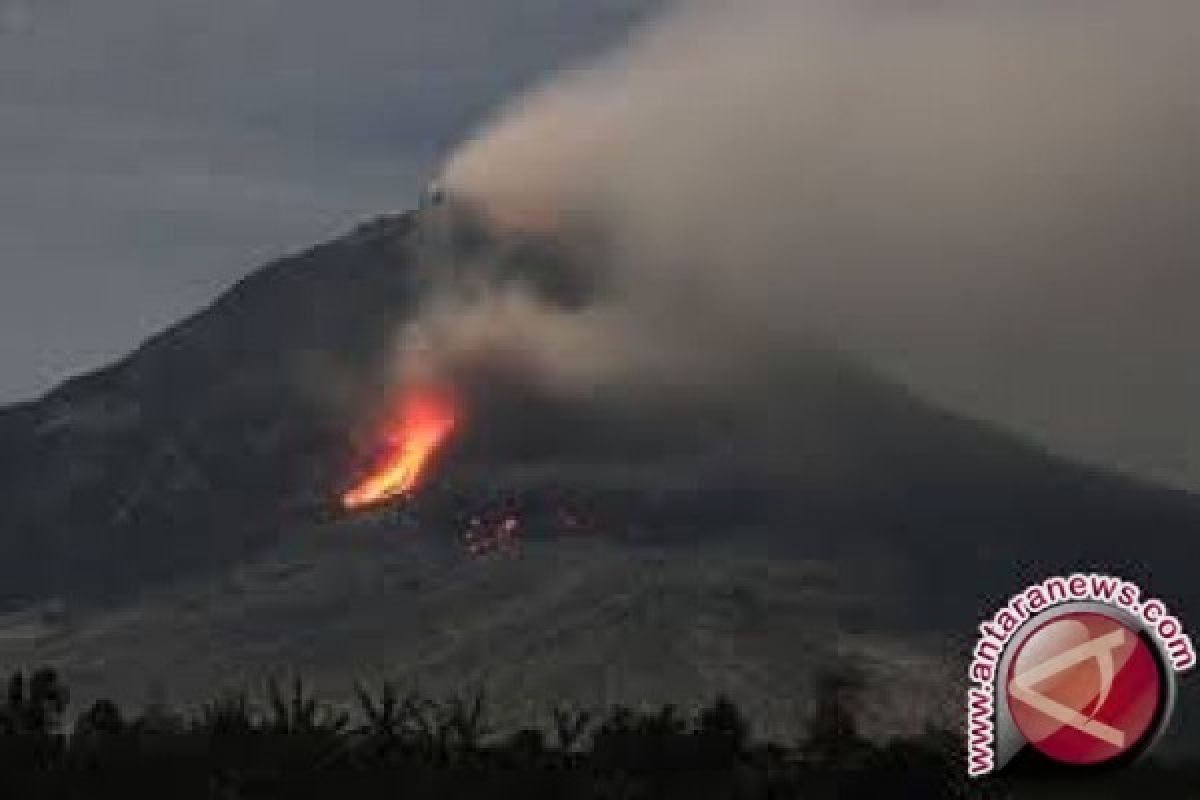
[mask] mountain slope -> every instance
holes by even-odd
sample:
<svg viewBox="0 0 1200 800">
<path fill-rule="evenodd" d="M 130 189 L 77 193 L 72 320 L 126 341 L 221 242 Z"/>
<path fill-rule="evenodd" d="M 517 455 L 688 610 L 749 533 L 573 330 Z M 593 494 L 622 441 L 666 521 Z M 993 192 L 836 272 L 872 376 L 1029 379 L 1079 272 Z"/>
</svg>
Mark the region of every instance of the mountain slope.
<svg viewBox="0 0 1200 800">
<path fill-rule="evenodd" d="M 839 354 L 801 350 L 773 360 L 764 397 L 692 397 L 677 391 L 658 397 L 549 398 L 499 383 L 484 387 L 468 429 L 446 457 L 437 479 L 412 507 L 424 528 L 452 540 L 465 520 L 499 498 L 519 506 L 530 534 L 553 537 L 563 495 L 616 538 L 684 544 L 751 530 L 767 532 L 782 556 L 884 561 L 912 582 L 905 600 L 923 615 L 945 609 L 956 624 L 967 622 L 1021 582 L 1046 571 L 1095 564 L 1141 578 L 1169 598 L 1193 598 L 1185 557 L 1200 526 L 1200 504 L 1193 496 L 1151 487 L 1059 460 L 994 429 L 937 410 Z M 0 565 L 3 602 L 10 607 L 58 596 L 74 602 L 115 601 L 164 581 L 237 563 L 287 537 L 292 529 L 336 516 L 333 500 L 369 454 L 361 437 L 387 393 L 388 362 L 398 331 L 423 297 L 419 214 L 377 219 L 342 238 L 276 262 L 247 278 L 200 313 L 155 338 L 117 365 L 66 383 L 39 401 L 0 412 L 0 544 L 8 556 Z"/>
<path fill-rule="evenodd" d="M 369 387 L 375 364 L 391 343 L 395 322 L 415 300 L 407 237 L 412 217 L 402 216 L 367 224 L 349 236 L 273 264 L 245 279 L 205 310 L 155 338 L 114 366 L 70 381 L 38 401 L 0 412 L 0 543 L 10 556 L 0 568 L 0 592 L 10 600 L 55 594 L 101 597 L 119 594 L 146 581 L 210 563 L 223 563 L 273 537 L 290 504 L 308 502 L 325 489 L 344 448 L 346 412 Z"/>
</svg>

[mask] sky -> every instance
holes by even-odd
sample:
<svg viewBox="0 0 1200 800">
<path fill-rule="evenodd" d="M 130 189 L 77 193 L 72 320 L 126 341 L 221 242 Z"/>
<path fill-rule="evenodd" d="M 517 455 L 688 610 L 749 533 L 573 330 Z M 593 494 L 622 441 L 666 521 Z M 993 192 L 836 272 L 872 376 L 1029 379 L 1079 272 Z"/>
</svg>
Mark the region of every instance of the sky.
<svg viewBox="0 0 1200 800">
<path fill-rule="evenodd" d="M 210 0 L 202 3 L 167 0 L 0 0 L 0 382 L 0 403 L 30 399 L 72 374 L 101 366 L 206 303 L 247 272 L 273 257 L 310 246 L 380 212 L 408 208 L 447 152 L 505 98 L 548 71 L 584 56 L 622 36 L 650 0 Z"/>
<path fill-rule="evenodd" d="M 409 207 L 446 156 L 530 84 L 621 41 L 657 0 L 182 0 L 0 0 L 0 404 L 32 398 L 73 374 L 101 366 L 208 302 L 240 277 L 268 260 L 331 237 L 377 213 Z M 918 303 L 893 355 L 922 393 L 961 411 L 999 422 L 1070 456 L 1188 487 L 1200 487 L 1200 317 L 1190 310 L 1200 295 L 1195 219 L 1197 160 L 1193 143 L 1197 104 L 1170 93 L 1139 122 L 1139 98 L 1158 98 L 1156 60 L 1171 26 L 1150 26 L 1140 46 L 1127 48 L 1135 68 L 1116 96 L 1133 111 L 1107 103 L 1111 80 L 1097 84 L 1099 130 L 1116 145 L 1142 140 L 1146 156 L 1128 162 L 1147 201 L 1126 214 L 1129 195 L 1085 197 L 1134 227 L 1106 223 L 1092 250 L 1142 255 L 1149 269 L 1079 282 L 1064 272 L 1036 327 L 1021 324 L 1030 305 L 1018 295 L 1013 325 L 981 289 L 989 334 L 957 337 L 922 328 L 930 314 Z M 653 149 L 686 171 L 653 191 L 695 193 L 719 223 L 726 189 L 689 166 L 688 153 L 652 133 Z M 1113 0 L 1013 0 L 1020 10 L 1113 5 Z M 882 4 L 893 17 L 941 3 L 897 5 L 887 0 L 846 1 L 869 16 Z M 998 60 L 1035 75 L 1021 85 L 1056 87 L 1035 59 Z M 892 113 L 887 90 L 864 85 L 866 113 Z M 972 77 L 918 56 L 937 81 Z M 770 68 L 755 32 L 746 62 L 751 70 Z M 892 170 L 891 147 L 867 141 L 881 171 Z M 760 116 L 748 129 L 773 147 L 781 142 Z M 718 41 L 686 62 L 720 64 Z M 1059 314 L 1082 303 L 1102 308 L 1104 314 Z M 1033 54 L 1059 61 L 1052 38 Z M 1013 126 L 1013 146 L 1040 128 Z M 786 26 L 776 26 L 775 43 L 790 53 Z M 964 306 L 964 296 L 946 290 L 943 307 Z M 688 125 L 664 103 L 664 125 Z M 1166 176 L 1170 197 L 1160 204 L 1156 175 Z M 1020 36 L 1042 24 L 1021 19 L 1012 28 Z M 1190 75 L 1192 56 L 1183 54 L 1172 67 Z M 905 196 L 878 195 L 896 208 L 908 208 Z M 1189 8 L 1182 0 L 1156 0 L 1156 7 Z M 988 37 L 961 41 L 969 55 Z M 778 71 L 787 87 L 798 86 L 796 74 Z M 1196 13 L 1184 11 L 1179 26 L 1195 25 Z M 729 115 L 738 131 L 748 116 Z M 1037 254 L 1054 253 L 1052 236 Z M 884 294 L 892 314 L 905 311 Z"/>
</svg>

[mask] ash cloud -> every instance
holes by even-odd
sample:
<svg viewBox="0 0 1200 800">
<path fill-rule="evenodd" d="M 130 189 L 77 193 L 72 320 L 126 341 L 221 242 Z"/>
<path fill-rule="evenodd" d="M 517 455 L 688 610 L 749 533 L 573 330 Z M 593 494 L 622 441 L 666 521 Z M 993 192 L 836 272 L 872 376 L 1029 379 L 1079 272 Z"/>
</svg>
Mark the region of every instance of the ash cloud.
<svg viewBox="0 0 1200 800">
<path fill-rule="evenodd" d="M 573 316 L 532 303 L 501 305 L 511 315 L 499 331 L 521 330 L 522 347 L 551 349 L 550 372 L 585 363 L 603 365 L 605 381 L 627 361 L 661 375 L 665 364 L 691 374 L 745 374 L 757 355 L 800 341 L 832 341 L 949 406 L 1017 428 L 1068 454 L 1185 484 L 1200 484 L 1200 429 L 1191 410 L 1200 405 L 1200 325 L 1193 310 L 1200 295 L 1200 105 L 1193 81 L 1200 64 L 1200 7 L 1188 0 L 1011 2 L 756 1 L 679 3 L 605 58 L 562 72 L 513 102 L 447 162 L 444 180 L 450 191 L 476 205 L 495 228 L 537 235 L 581 226 L 604 231 L 609 292 L 582 332 L 564 333 Z"/>
</svg>

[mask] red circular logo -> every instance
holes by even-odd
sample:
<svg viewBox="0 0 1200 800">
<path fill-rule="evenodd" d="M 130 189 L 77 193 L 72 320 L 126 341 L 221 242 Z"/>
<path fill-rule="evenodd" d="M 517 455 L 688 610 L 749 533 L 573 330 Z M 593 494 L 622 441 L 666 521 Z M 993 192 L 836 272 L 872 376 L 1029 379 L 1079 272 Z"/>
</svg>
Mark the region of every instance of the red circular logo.
<svg viewBox="0 0 1200 800">
<path fill-rule="evenodd" d="M 1116 619 L 1100 612 L 1068 612 L 1041 625 L 1022 642 L 1011 663 L 1006 688 L 1013 721 L 1026 740 L 1037 750 L 1058 762 L 1088 766 L 1111 760 L 1136 749 L 1152 731 L 1163 696 L 1164 679 L 1159 660 L 1139 634 Z"/>
</svg>

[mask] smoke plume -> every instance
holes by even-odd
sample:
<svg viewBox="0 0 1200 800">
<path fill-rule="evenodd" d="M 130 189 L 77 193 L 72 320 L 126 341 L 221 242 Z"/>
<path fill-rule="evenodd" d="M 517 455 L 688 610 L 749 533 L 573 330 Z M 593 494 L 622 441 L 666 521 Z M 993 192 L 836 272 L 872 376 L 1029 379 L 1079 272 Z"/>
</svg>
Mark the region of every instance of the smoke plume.
<svg viewBox="0 0 1200 800">
<path fill-rule="evenodd" d="M 1200 6 L 1192 0 L 1017 0 L 1000 4 L 981 0 L 741 0 L 676 4 L 639 31 L 618 51 L 555 76 L 508 105 L 448 162 L 443 181 L 452 195 L 467 199 L 496 229 L 537 236 L 579 228 L 603 232 L 604 303 L 582 315 L 504 296 L 498 307 L 470 312 L 472 323 L 455 334 L 486 329 L 490 347 L 510 338 L 564 386 L 609 380 L 626 366 L 656 375 L 748 374 L 762 352 L 777 353 L 791 342 L 831 341 L 944 403 L 1022 429 L 1071 454 L 1179 481 L 1200 481 L 1200 367 L 1196 305 L 1200 295 L 1200 95 L 1194 87 L 1200 64 Z"/>
</svg>

